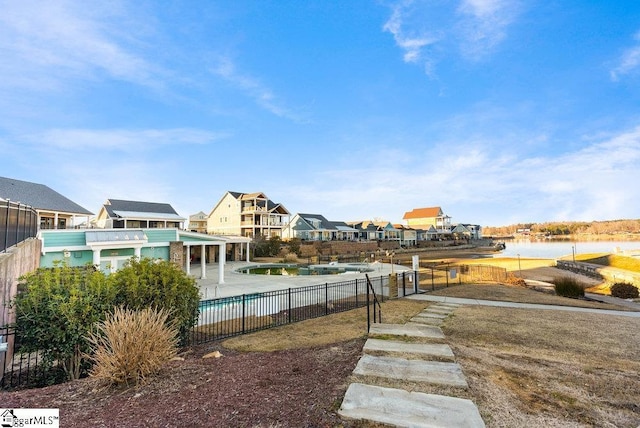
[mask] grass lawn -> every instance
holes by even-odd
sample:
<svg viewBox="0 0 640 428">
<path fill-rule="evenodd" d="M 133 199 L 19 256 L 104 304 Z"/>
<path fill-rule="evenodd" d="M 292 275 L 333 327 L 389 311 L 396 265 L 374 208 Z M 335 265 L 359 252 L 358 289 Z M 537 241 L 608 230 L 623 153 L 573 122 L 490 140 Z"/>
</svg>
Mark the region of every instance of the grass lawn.
<svg viewBox="0 0 640 428">
<path fill-rule="evenodd" d="M 469 389 L 455 395 L 473 400 L 478 406 L 488 427 L 594 426 L 637 427 L 640 421 L 640 319 L 609 315 L 573 313 L 560 311 L 496 308 L 475 306 L 458 308 L 444 323 L 445 340 L 452 348 L 469 382 Z M 226 340 L 223 346 L 244 351 L 268 351 L 291 348 L 304 348 L 362 337 L 366 335 L 366 311 L 355 310 Z M 514 302 L 558 304 L 593 307 L 594 303 L 549 295 L 516 286 L 489 285 L 475 286 L 453 286 L 437 294 L 484 299 L 488 296 Z M 384 302 L 382 309 L 383 323 L 403 323 L 426 307 L 429 303 L 402 299 Z M 444 394 L 449 392 L 443 388 L 397 383 L 393 386 Z"/>
</svg>

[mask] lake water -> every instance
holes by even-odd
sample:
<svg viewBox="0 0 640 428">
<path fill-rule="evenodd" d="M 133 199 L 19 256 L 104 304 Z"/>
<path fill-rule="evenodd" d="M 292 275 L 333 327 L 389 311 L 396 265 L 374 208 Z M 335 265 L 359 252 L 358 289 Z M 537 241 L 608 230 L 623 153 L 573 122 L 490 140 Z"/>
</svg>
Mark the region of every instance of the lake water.
<svg viewBox="0 0 640 428">
<path fill-rule="evenodd" d="M 570 256 L 575 252 L 576 254 L 583 253 L 614 253 L 618 251 L 631 250 L 640 250 L 640 241 L 548 241 L 509 240 L 505 241 L 506 249 L 494 256 L 499 257 L 517 257 L 532 258 L 559 258 L 563 256 Z"/>
</svg>

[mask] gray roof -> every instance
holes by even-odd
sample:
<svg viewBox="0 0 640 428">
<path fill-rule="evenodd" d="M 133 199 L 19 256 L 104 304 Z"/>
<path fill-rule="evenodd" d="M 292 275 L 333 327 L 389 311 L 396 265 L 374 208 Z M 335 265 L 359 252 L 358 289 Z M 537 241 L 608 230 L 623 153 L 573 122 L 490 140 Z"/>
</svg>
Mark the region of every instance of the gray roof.
<svg viewBox="0 0 640 428">
<path fill-rule="evenodd" d="M 0 177 L 0 198 L 7 199 L 29 205 L 38 210 L 43 210 L 73 214 L 92 215 L 93 213 L 79 205 L 45 185 L 2 177 Z"/>
<path fill-rule="evenodd" d="M 311 222 L 314 220 L 319 221 L 319 227 L 315 230 L 319 229 L 330 230 L 336 230 L 335 226 L 323 216 L 319 214 L 305 214 L 299 213 L 298 216 L 304 219 L 309 225 L 313 226 Z"/>
<path fill-rule="evenodd" d="M 111 218 L 128 217 L 127 213 L 135 213 L 137 218 L 147 214 L 163 214 L 163 218 L 180 219 L 179 215 L 171 205 L 166 203 L 160 203 L 122 200 L 114 199 L 109 199 L 104 207 Z"/>
</svg>

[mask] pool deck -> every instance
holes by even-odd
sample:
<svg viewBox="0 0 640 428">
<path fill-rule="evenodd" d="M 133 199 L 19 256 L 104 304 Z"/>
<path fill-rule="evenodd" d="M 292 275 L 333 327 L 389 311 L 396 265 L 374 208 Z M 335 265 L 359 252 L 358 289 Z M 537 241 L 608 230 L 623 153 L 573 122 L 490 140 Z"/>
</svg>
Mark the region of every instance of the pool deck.
<svg viewBox="0 0 640 428">
<path fill-rule="evenodd" d="M 410 270 L 404 266 L 379 263 L 368 264 L 372 271 L 367 273 L 349 272 L 343 274 L 282 276 L 283 275 L 255 275 L 239 273 L 236 270 L 251 266 L 275 263 L 243 262 L 236 262 L 226 262 L 224 270 L 224 283 L 218 284 L 218 266 L 211 264 L 206 266 L 206 279 L 200 279 L 200 267 L 195 265 L 191 269 L 192 276 L 196 278 L 197 284 L 201 291 L 201 299 L 203 300 L 247 294 L 260 293 L 270 291 L 344 281 L 364 277 L 368 273 L 370 277 L 388 276 L 391 272 L 400 272 Z M 348 263 L 337 263 L 332 267 L 348 266 Z"/>
</svg>

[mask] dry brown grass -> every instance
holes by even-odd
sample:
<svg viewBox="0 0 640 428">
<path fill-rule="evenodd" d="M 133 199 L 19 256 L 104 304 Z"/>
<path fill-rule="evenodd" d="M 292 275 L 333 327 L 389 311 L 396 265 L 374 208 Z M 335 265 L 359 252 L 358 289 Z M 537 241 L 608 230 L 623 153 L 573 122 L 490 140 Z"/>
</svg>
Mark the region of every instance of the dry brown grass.
<svg viewBox="0 0 640 428">
<path fill-rule="evenodd" d="M 315 347 L 364 337 L 367 333 L 366 328 L 367 318 L 366 309 L 363 308 L 349 311 L 278 327 L 265 331 L 232 338 L 222 342 L 225 347 L 240 351 L 273 351 L 287 349 Z M 412 317 L 426 307 L 429 303 L 407 300 L 388 300 L 382 304 L 383 323 L 405 323 Z"/>
<path fill-rule="evenodd" d="M 637 427 L 640 422 L 640 356 L 640 320 L 633 318 L 559 311 L 547 311 L 543 313 L 533 310 L 481 307 L 461 307 L 446 321 L 443 329 L 458 361 L 462 366 L 470 386 L 470 391 L 488 427 L 572 426 Z"/>
<path fill-rule="evenodd" d="M 435 295 L 486 300 L 514 302 L 567 306 L 582 307 L 599 309 L 630 310 L 627 308 L 610 304 L 578 299 L 567 298 L 532 290 L 524 287 L 498 284 L 464 284 L 454 286 L 444 289 L 438 290 L 430 294 Z"/>
<path fill-rule="evenodd" d="M 178 331 L 175 325 L 167 325 L 168 311 L 149 308 L 138 311 L 117 308 L 105 321 L 99 324 L 97 334 L 90 336 L 90 341 L 95 347 L 95 351 L 91 358 L 95 364 L 89 373 L 98 383 L 106 385 L 133 384 L 137 385 L 144 381 L 148 376 L 158 373 L 160 369 L 176 355 L 178 340 Z"/>
</svg>

